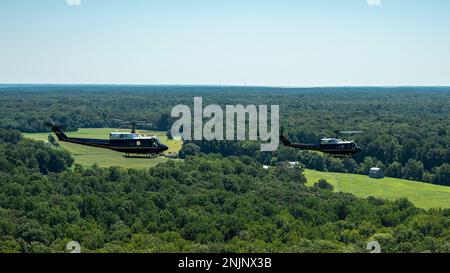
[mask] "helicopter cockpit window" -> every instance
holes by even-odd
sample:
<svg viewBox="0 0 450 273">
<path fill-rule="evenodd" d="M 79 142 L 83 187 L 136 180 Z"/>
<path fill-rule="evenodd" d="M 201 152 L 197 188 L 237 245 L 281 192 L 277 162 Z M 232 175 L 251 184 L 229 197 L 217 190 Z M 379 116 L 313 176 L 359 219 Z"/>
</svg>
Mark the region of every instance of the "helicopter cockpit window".
<svg viewBox="0 0 450 273">
<path fill-rule="evenodd" d="M 158 145 L 158 143 L 156 139 L 151 139 L 150 142 L 150 146 L 153 147 L 157 147 Z"/>
</svg>

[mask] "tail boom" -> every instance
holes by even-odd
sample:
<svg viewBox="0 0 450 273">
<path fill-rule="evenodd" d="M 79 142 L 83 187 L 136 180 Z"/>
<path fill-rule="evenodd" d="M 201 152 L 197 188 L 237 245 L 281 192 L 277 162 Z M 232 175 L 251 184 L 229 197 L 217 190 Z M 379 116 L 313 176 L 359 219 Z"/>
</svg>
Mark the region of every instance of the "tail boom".
<svg viewBox="0 0 450 273">
<path fill-rule="evenodd" d="M 320 151 L 320 149 L 319 145 L 315 144 L 310 144 L 296 143 L 292 143 L 286 138 L 282 135 L 280 135 L 280 140 L 283 144 L 284 146 L 291 147 L 299 149 L 307 150 Z"/>
<path fill-rule="evenodd" d="M 73 138 L 69 137 L 63 132 L 59 126 L 52 125 L 52 130 L 55 134 L 57 137 L 59 141 L 73 143 L 87 146 L 103 148 L 110 148 L 110 145 L 109 140 L 95 139 L 77 138 Z"/>
<path fill-rule="evenodd" d="M 61 129 L 60 127 L 56 126 L 52 126 L 52 130 L 60 141 L 65 141 L 69 139 L 64 133 Z"/>
</svg>

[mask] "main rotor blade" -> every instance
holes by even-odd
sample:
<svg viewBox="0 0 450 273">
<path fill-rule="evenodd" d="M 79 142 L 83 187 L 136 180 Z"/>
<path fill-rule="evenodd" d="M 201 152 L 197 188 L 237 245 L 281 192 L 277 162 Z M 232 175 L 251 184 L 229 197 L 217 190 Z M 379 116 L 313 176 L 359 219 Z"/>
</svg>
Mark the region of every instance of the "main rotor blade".
<svg viewBox="0 0 450 273">
<path fill-rule="evenodd" d="M 364 133 L 364 131 L 339 131 L 340 134 L 359 134 Z"/>
</svg>

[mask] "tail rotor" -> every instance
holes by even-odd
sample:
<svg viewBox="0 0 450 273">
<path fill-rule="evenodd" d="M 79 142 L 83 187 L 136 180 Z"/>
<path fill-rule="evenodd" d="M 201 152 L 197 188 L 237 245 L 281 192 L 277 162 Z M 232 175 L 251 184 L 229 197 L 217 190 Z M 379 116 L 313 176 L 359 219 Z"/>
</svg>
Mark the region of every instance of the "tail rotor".
<svg viewBox="0 0 450 273">
<path fill-rule="evenodd" d="M 287 146 L 291 146 L 291 142 L 286 138 L 283 136 L 283 132 L 284 130 L 282 127 L 280 134 L 280 138 L 279 136 L 281 143 L 282 141 L 283 145 Z"/>
<path fill-rule="evenodd" d="M 49 122 L 44 122 L 44 125 L 50 127 L 52 130 L 56 135 L 59 140 L 65 140 L 69 138 L 64 134 L 65 133 L 61 130 L 65 127 L 64 126 L 53 124 L 55 123 Z"/>
</svg>

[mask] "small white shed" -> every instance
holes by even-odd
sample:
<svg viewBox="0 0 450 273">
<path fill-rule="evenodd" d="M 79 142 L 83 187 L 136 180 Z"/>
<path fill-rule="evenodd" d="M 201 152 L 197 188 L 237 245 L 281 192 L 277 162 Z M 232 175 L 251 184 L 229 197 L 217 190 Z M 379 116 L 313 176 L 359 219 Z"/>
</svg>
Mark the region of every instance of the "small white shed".
<svg viewBox="0 0 450 273">
<path fill-rule="evenodd" d="M 384 178 L 384 171 L 380 168 L 374 167 L 369 170 L 369 176 L 370 178 L 379 179 Z"/>
</svg>

